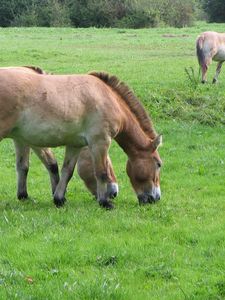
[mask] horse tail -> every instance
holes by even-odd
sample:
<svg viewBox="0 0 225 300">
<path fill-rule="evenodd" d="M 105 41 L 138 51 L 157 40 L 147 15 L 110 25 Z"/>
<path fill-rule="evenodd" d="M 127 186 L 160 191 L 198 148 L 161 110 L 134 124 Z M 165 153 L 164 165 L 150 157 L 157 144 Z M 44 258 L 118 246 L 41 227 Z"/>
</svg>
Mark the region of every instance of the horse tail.
<svg viewBox="0 0 225 300">
<path fill-rule="evenodd" d="M 196 50 L 198 61 L 200 66 L 206 66 L 206 61 L 203 49 L 204 43 L 204 35 L 203 37 L 202 35 L 198 37 L 196 44 Z"/>
</svg>

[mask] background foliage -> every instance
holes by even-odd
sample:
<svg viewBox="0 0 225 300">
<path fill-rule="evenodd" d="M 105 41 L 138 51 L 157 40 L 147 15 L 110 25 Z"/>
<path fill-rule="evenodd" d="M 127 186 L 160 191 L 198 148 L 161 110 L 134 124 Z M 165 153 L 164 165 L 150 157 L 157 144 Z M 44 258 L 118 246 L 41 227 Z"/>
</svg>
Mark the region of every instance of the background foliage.
<svg viewBox="0 0 225 300">
<path fill-rule="evenodd" d="M 203 3 L 203 8 L 207 14 L 208 18 L 210 22 L 225 22 L 225 1 L 223 0 L 206 0 L 201 2 Z"/>
<path fill-rule="evenodd" d="M 99 27 L 123 27 L 132 28 L 155 27 L 164 25 L 178 27 L 190 26 L 196 20 L 206 17 L 211 21 L 225 21 L 225 2 L 221 0 L 145 0 L 0 0 L 0 26 L 6 27 L 9 26 L 57 26 L 64 27 L 68 26 L 81 27 L 88 27 L 92 26 Z"/>
</svg>

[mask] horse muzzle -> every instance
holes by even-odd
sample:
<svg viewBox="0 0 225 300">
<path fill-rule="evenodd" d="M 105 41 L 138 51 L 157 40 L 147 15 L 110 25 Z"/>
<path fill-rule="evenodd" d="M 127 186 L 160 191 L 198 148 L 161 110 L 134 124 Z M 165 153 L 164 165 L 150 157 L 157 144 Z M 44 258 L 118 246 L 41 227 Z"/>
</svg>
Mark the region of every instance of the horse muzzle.
<svg viewBox="0 0 225 300">
<path fill-rule="evenodd" d="M 116 197 L 117 197 L 117 196 L 119 192 L 119 188 L 117 183 L 113 182 L 112 183 L 108 183 L 107 186 L 107 193 L 108 197 L 112 199 Z"/>
<path fill-rule="evenodd" d="M 141 205 L 143 204 L 154 203 L 160 200 L 161 196 L 161 192 L 159 187 L 153 187 L 152 191 L 150 192 L 145 192 L 141 194 L 137 195 L 140 206 Z"/>
</svg>

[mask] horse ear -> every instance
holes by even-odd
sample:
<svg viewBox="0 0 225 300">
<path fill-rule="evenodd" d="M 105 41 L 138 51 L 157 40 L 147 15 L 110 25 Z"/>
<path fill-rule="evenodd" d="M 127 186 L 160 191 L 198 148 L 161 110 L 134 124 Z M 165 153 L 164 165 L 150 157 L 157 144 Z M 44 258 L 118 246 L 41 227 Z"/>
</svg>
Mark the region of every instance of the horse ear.
<svg viewBox="0 0 225 300">
<path fill-rule="evenodd" d="M 158 147 L 162 145 L 162 135 L 158 135 L 151 143 L 151 147 L 150 145 L 151 149 L 151 152 L 153 152 L 157 150 L 158 148 Z"/>
</svg>

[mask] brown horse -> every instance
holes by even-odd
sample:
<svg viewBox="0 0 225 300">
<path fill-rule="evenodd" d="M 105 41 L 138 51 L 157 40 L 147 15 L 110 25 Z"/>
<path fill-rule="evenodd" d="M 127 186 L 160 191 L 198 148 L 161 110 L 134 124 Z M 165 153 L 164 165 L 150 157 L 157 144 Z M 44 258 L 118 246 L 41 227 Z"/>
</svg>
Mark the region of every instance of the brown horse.
<svg viewBox="0 0 225 300">
<path fill-rule="evenodd" d="M 202 75 L 202 83 L 206 83 L 206 75 L 208 68 L 212 61 L 213 60 L 218 62 L 216 71 L 215 75 L 213 79 L 213 83 L 216 83 L 218 81 L 218 77 L 221 70 L 222 65 L 225 60 L 225 33 L 220 33 L 214 32 L 208 31 L 210 32 L 203 32 L 197 39 L 196 45 L 197 55 L 200 67 L 201 67 Z"/>
<path fill-rule="evenodd" d="M 149 117 L 140 103 L 130 90 L 114 76 L 103 73 L 92 73 L 85 75 L 50 75 L 29 73 L 13 69 L 1 69 L 0 74 L 0 138 L 10 137 L 20 142 L 33 147 L 53 147 L 65 145 L 66 151 L 60 179 L 54 193 L 54 201 L 57 206 L 63 205 L 67 185 L 73 173 L 80 151 L 84 146 L 88 146 L 92 156 L 97 184 L 97 197 L 100 205 L 110 209 L 112 205 L 107 192 L 107 184 L 110 180 L 107 156 L 112 137 L 116 140 L 121 147 L 128 155 L 127 172 L 140 203 L 147 203 L 159 200 L 160 196 L 159 174 L 161 162 L 157 149 L 161 142 L 161 136 L 156 135 Z"/>
<path fill-rule="evenodd" d="M 28 198 L 27 185 L 27 176 L 29 169 L 29 161 L 30 147 L 14 139 L 14 143 L 16 155 L 17 184 L 17 195 L 18 199 L 24 199 Z M 92 194 L 96 197 L 97 193 L 96 179 L 94 175 L 93 164 L 89 149 L 84 147 L 81 151 L 78 158 L 77 165 L 78 173 L 81 178 L 84 182 L 86 186 Z M 51 185 L 53 195 L 59 181 L 59 177 L 58 168 L 57 162 L 50 148 L 44 148 L 32 147 L 33 150 L 42 162 L 48 171 L 50 176 Z M 111 175 L 110 181 L 107 186 L 108 194 L 110 198 L 115 198 L 118 193 L 118 186 L 117 181 L 115 176 L 110 158 L 109 158 L 109 172 Z M 6 69 L 13 69 L 19 70 L 22 72 L 27 72 L 41 74 L 49 74 L 39 67 L 31 66 L 25 66 L 23 67 L 12 67 Z M 5 69 L 7 68 L 0 68 L 0 69 Z"/>
</svg>

